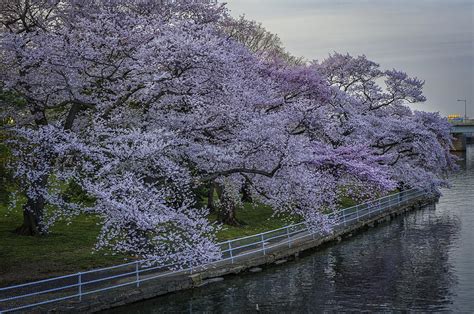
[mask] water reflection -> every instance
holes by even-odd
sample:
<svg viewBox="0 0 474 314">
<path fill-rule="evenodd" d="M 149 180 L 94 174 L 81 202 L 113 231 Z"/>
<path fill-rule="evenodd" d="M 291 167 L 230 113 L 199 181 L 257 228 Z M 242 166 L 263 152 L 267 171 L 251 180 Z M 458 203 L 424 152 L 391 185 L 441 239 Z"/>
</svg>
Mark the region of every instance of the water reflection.
<svg viewBox="0 0 474 314">
<path fill-rule="evenodd" d="M 191 313 L 214 312 L 238 313 L 255 311 L 257 303 L 261 312 L 306 312 L 364 310 L 374 311 L 401 310 L 471 312 L 474 307 L 474 209 L 474 169 L 470 166 L 451 178 L 452 189 L 444 191 L 444 195 L 434 209 L 428 208 L 400 217 L 390 223 L 370 230 L 338 244 L 307 255 L 296 262 L 267 268 L 261 273 L 236 276 L 204 288 L 181 292 L 119 309 L 123 313 L 165 313 L 186 312 Z M 474 145 L 468 150 L 466 165 L 472 165 L 474 150 Z"/>
<path fill-rule="evenodd" d="M 474 167 L 474 145 L 472 144 L 470 145 L 466 145 L 466 154 L 465 152 L 466 168 L 469 169 L 473 169 Z"/>
</svg>

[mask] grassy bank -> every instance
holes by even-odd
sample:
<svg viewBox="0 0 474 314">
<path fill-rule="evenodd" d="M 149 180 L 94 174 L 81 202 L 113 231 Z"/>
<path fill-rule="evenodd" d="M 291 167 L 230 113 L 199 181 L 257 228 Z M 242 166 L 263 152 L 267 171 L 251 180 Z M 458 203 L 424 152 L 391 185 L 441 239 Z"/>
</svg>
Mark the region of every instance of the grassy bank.
<svg viewBox="0 0 474 314">
<path fill-rule="evenodd" d="M 9 211 L 4 207 L 0 207 L 0 287 L 7 284 L 40 279 L 98 267 L 120 263 L 124 261 L 124 257 L 105 255 L 98 253 L 92 253 L 99 230 L 96 217 L 81 216 L 74 219 L 72 224 L 58 223 L 52 227 L 51 233 L 43 237 L 18 236 L 12 231 L 21 224 L 22 215 L 20 210 Z"/>
<path fill-rule="evenodd" d="M 82 215 L 73 219 L 72 223 L 59 222 L 54 225 L 47 236 L 39 237 L 18 236 L 12 231 L 21 224 L 22 218 L 21 208 L 10 210 L 0 203 L 0 287 L 7 285 L 46 278 L 81 271 L 123 263 L 129 259 L 125 256 L 106 254 L 102 251 L 94 252 L 94 248 L 100 228 L 98 217 Z M 299 221 L 299 219 L 291 216 L 274 216 L 270 207 L 247 204 L 237 211 L 237 219 L 243 224 L 238 227 L 224 225 L 217 235 L 218 241 L 222 241 L 255 234 L 285 226 Z M 345 207 L 353 204 L 352 200 L 344 199 L 340 205 Z M 211 215 L 210 220 L 217 219 Z"/>
<path fill-rule="evenodd" d="M 35 237 L 19 236 L 13 233 L 14 229 L 19 226 L 22 220 L 22 214 L 20 208 L 12 211 L 7 210 L 5 206 L 0 206 L 0 286 L 40 279 L 122 263 L 128 259 L 124 256 L 106 255 L 102 252 L 94 252 L 93 250 L 100 227 L 97 217 L 83 215 L 75 218 L 69 226 L 66 222 L 59 222 L 53 226 L 50 233 L 43 237 Z M 237 218 L 243 225 L 238 227 L 224 226 L 217 235 L 220 241 L 254 234 L 281 227 L 295 221 L 289 217 L 273 217 L 271 208 L 262 206 L 255 207 L 249 204 L 237 212 Z M 212 215 L 209 219 L 216 219 Z"/>
</svg>

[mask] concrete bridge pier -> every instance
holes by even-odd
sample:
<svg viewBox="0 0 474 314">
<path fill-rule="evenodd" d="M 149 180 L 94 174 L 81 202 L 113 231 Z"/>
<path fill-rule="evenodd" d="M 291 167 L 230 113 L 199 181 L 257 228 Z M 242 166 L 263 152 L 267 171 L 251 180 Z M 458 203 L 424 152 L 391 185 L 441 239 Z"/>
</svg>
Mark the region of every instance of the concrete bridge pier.
<svg viewBox="0 0 474 314">
<path fill-rule="evenodd" d="M 466 121 L 454 123 L 451 129 L 451 133 L 455 139 L 453 142 L 453 151 L 466 151 L 466 145 L 474 144 L 474 120 L 466 120 Z"/>
<path fill-rule="evenodd" d="M 453 134 L 454 139 L 453 142 L 453 146 L 452 150 L 455 151 L 465 151 L 466 147 L 466 137 L 462 133 L 460 134 Z"/>
<path fill-rule="evenodd" d="M 453 144 L 453 151 L 466 151 L 466 146 L 469 145 L 474 144 L 474 134 L 465 134 L 459 133 L 457 134 L 453 134 L 454 139 Z"/>
</svg>

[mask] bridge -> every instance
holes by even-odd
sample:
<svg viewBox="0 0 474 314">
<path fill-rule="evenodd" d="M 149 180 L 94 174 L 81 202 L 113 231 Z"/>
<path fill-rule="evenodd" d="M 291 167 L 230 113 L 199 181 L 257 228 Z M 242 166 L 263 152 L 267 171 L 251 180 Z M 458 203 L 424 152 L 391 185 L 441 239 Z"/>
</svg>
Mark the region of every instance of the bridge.
<svg viewBox="0 0 474 314">
<path fill-rule="evenodd" d="M 461 121 L 451 121 L 452 125 L 451 132 L 455 138 L 453 145 L 453 150 L 458 151 L 466 151 L 466 144 L 474 144 L 474 119 L 466 119 Z"/>
</svg>

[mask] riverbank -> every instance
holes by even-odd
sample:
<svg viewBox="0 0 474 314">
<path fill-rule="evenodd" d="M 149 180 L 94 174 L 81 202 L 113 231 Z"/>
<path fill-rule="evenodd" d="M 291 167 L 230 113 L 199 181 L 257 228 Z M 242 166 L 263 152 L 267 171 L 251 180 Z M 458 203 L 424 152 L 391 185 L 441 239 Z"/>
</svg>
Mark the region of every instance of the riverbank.
<svg viewBox="0 0 474 314">
<path fill-rule="evenodd" d="M 108 254 L 102 251 L 94 253 L 94 248 L 100 228 L 98 217 L 82 215 L 73 219 L 70 224 L 62 221 L 54 225 L 48 235 L 41 237 L 18 236 L 12 232 L 20 223 L 22 219 L 21 209 L 7 210 L 6 206 L 0 206 L 0 258 L 1 262 L 0 275 L 0 287 L 58 276 L 119 264 L 134 260 L 126 256 Z M 255 234 L 266 231 L 279 228 L 297 221 L 293 218 L 288 216 L 274 217 L 271 208 L 262 206 L 255 207 L 247 203 L 244 208 L 237 211 L 237 217 L 244 225 L 237 227 L 224 225 L 217 235 L 219 241 L 227 240 Z M 216 220 L 211 215 L 210 220 Z"/>
<path fill-rule="evenodd" d="M 474 274 L 472 266 L 474 262 L 474 167 L 452 174 L 449 179 L 452 188 L 442 190 L 442 196 L 436 204 L 397 217 L 386 223 L 353 235 L 337 244 L 327 245 L 300 255 L 297 259 L 278 266 L 266 267 L 259 273 L 247 273 L 231 276 L 200 289 L 192 289 L 112 309 L 108 313 L 121 314 L 174 313 L 254 313 L 257 303 L 261 313 L 342 313 L 351 312 L 396 313 L 471 313 L 474 306 Z"/>
<path fill-rule="evenodd" d="M 17 236 L 13 231 L 21 224 L 22 218 L 21 205 L 12 210 L 0 204 L 0 258 L 2 267 L 0 269 L 0 287 L 65 275 L 76 272 L 111 266 L 135 260 L 123 255 L 115 255 L 103 251 L 95 252 L 94 248 L 100 229 L 100 219 L 90 215 L 83 215 L 73 218 L 71 222 L 60 221 L 53 226 L 49 234 L 42 237 Z M 223 225 L 217 235 L 218 241 L 223 241 L 256 234 L 275 229 L 300 221 L 297 217 L 285 216 L 274 216 L 273 210 L 266 206 L 257 206 L 248 203 L 242 208 L 237 211 L 237 219 L 242 222 L 242 226 L 233 226 Z M 340 206 L 345 207 L 354 205 L 354 201 L 349 199 L 342 199 Z M 216 221 L 215 215 L 211 215 L 208 219 Z"/>
<path fill-rule="evenodd" d="M 249 248 L 245 245 L 239 244 L 243 251 L 236 246 L 235 242 L 230 246 L 234 248 L 232 256 L 210 266 L 198 269 L 190 269 L 176 272 L 149 269 L 140 267 L 140 272 L 135 275 L 128 270 L 120 270 L 127 273 L 127 277 L 121 277 L 108 282 L 101 286 L 87 284 L 98 280 L 85 279 L 83 283 L 82 294 L 77 294 L 77 287 L 70 292 L 63 292 L 72 297 L 80 297 L 82 302 L 73 301 L 62 305 L 51 305 L 39 310 L 82 311 L 93 311 L 121 305 L 184 289 L 203 286 L 218 279 L 213 278 L 241 272 L 252 267 L 276 262 L 280 263 L 282 259 L 286 259 L 296 255 L 303 251 L 317 247 L 324 243 L 335 241 L 339 241 L 346 235 L 350 236 L 357 231 L 391 219 L 391 217 L 419 207 L 426 202 L 420 193 L 419 194 L 393 195 L 362 206 L 342 211 L 341 220 L 330 235 L 319 235 L 300 230 L 294 233 L 287 229 L 281 241 L 273 242 L 274 237 L 266 237 L 265 242 L 256 242 L 257 248 Z M 109 287 L 115 287 L 112 293 L 95 293 Z M 62 295 L 54 293 L 50 297 L 57 298 Z M 76 274 L 70 279 L 78 281 Z M 49 287 L 56 287 L 53 283 L 49 282 Z M 57 283 L 58 286 L 66 283 Z M 285 237 L 288 231 L 288 238 Z M 139 270 L 138 263 L 136 270 Z M 35 298 L 34 302 L 39 302 Z"/>
</svg>

